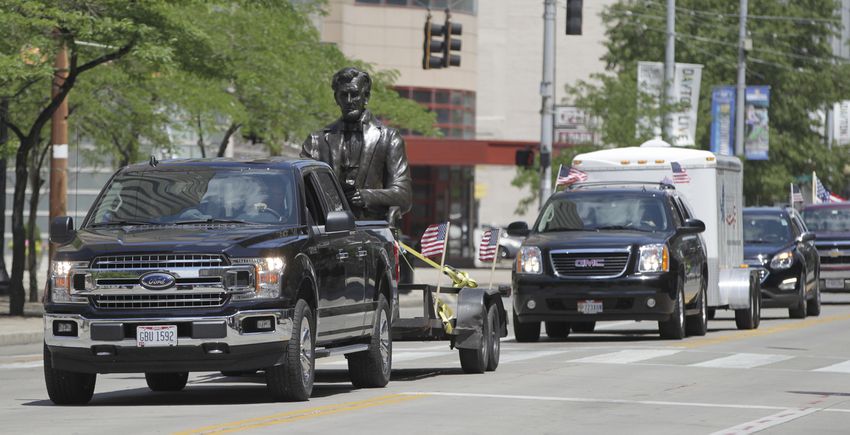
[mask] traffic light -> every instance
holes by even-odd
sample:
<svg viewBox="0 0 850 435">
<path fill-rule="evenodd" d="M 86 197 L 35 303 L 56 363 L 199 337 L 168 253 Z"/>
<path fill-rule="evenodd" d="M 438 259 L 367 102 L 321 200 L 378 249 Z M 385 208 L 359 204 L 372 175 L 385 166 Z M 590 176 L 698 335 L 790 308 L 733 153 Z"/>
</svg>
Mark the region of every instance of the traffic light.
<svg viewBox="0 0 850 435">
<path fill-rule="evenodd" d="M 582 0 L 567 0 L 566 25 L 566 35 L 582 35 Z"/>
<path fill-rule="evenodd" d="M 444 41 L 433 37 L 441 38 L 445 32 L 443 25 L 431 23 L 431 15 L 429 14 L 426 21 L 424 29 L 423 57 L 422 64 L 423 69 L 443 68 L 443 59 L 439 56 L 435 56 L 432 54 L 442 54 L 444 47 Z"/>
<path fill-rule="evenodd" d="M 452 54 L 452 51 L 461 51 L 461 40 L 452 38 L 452 36 L 460 36 L 462 33 L 462 23 L 454 23 L 450 21 L 450 16 L 447 12 L 445 24 L 443 27 L 443 57 L 442 61 L 444 69 L 451 66 L 459 67 L 461 63 L 461 58 L 459 54 Z"/>
</svg>

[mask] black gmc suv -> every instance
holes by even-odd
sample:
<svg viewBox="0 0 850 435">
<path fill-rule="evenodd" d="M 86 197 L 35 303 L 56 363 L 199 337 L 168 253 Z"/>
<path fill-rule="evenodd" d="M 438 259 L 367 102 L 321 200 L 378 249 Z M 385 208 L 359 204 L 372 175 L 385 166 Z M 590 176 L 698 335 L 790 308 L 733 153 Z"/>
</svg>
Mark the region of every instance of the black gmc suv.
<svg viewBox="0 0 850 435">
<path fill-rule="evenodd" d="M 704 335 L 707 328 L 707 269 L 705 249 L 700 234 L 706 228 L 702 221 L 692 218 L 689 208 L 671 185 L 666 184 L 610 183 L 583 183 L 551 196 L 531 229 L 518 254 L 512 277 L 513 301 L 513 324 L 516 340 L 523 342 L 539 340 L 541 321 L 545 322 L 547 335 L 552 338 L 564 338 L 573 330 L 581 332 L 592 332 L 597 320 L 657 320 L 661 337 L 679 339 L 688 334 Z"/>
<path fill-rule="evenodd" d="M 310 160 L 209 160 L 178 160 L 128 166 L 119 170 L 105 186 L 77 231 L 69 217 L 58 218 L 51 224 L 51 240 L 60 244 L 52 264 L 45 318 L 44 373 L 50 399 L 57 404 L 84 404 L 92 398 L 97 373 L 144 372 L 149 387 L 158 392 L 184 389 L 189 371 L 221 371 L 226 375 L 264 370 L 268 389 L 274 399 L 307 400 L 312 393 L 315 357 L 345 353 L 354 386 L 382 387 L 390 380 L 392 346 L 389 327 L 398 310 L 396 245 L 386 221 L 355 221 L 339 185 L 328 165 Z"/>
</svg>

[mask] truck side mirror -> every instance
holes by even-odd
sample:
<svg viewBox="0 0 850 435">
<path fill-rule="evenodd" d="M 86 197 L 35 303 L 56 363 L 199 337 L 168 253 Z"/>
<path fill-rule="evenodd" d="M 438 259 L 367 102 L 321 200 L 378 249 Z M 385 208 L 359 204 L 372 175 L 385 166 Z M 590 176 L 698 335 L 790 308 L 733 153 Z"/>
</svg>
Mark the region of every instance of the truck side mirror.
<svg viewBox="0 0 850 435">
<path fill-rule="evenodd" d="M 686 219 L 683 225 L 679 228 L 679 232 L 685 234 L 696 234 L 701 233 L 705 231 L 705 226 L 704 222 L 698 219 Z"/>
<path fill-rule="evenodd" d="M 813 241 L 816 239 L 816 234 L 813 232 L 803 232 L 798 238 L 798 242 L 803 243 L 805 243 Z"/>
<path fill-rule="evenodd" d="M 332 211 L 327 214 L 325 225 L 325 232 L 328 233 L 351 231 L 355 230 L 356 226 L 354 217 L 350 212 L 344 211 Z"/>
<path fill-rule="evenodd" d="M 506 231 L 509 236 L 526 237 L 530 234 L 530 231 L 527 223 L 523 221 L 517 221 L 510 223 L 506 229 Z"/>
<path fill-rule="evenodd" d="M 50 242 L 62 245 L 68 243 L 74 239 L 76 231 L 74 229 L 73 218 L 68 216 L 58 216 L 51 222 L 49 230 L 49 236 Z"/>
</svg>

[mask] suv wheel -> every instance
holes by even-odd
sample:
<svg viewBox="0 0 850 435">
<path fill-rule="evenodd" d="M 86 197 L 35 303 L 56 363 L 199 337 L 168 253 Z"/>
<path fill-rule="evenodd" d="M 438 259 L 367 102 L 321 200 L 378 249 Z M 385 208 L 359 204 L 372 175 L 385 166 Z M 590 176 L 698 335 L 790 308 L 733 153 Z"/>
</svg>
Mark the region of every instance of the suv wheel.
<svg viewBox="0 0 850 435">
<path fill-rule="evenodd" d="M 558 339 L 564 339 L 568 337 L 570 332 L 571 325 L 569 322 L 551 321 L 546 321 L 545 324 L 546 333 L 549 338 Z"/>
<path fill-rule="evenodd" d="M 704 272 L 701 282 L 700 293 L 698 296 L 699 313 L 695 315 L 687 317 L 686 322 L 686 330 L 688 335 L 703 336 L 707 333 L 707 323 L 708 319 L 707 312 L 706 274 Z"/>
<path fill-rule="evenodd" d="M 582 322 L 571 322 L 571 328 L 573 332 L 587 333 L 591 333 L 595 331 L 596 321 L 584 321 Z"/>
<path fill-rule="evenodd" d="M 533 322 L 521 323 L 518 319 L 516 312 L 514 310 L 512 320 L 515 337 L 517 342 L 535 342 L 539 340 L 540 332 L 540 322 Z"/>
<path fill-rule="evenodd" d="M 349 374 L 353 385 L 358 388 L 377 388 L 386 386 L 390 379 L 392 359 L 392 341 L 390 331 L 390 310 L 385 297 L 382 293 L 379 298 L 375 322 L 368 350 L 347 355 Z"/>
<path fill-rule="evenodd" d="M 821 309 L 821 298 L 820 283 L 820 279 L 818 276 L 815 281 L 815 285 L 814 294 L 812 300 L 808 302 L 807 309 L 807 314 L 810 316 L 819 316 Z"/>
<path fill-rule="evenodd" d="M 802 271 L 800 276 L 798 279 L 798 288 L 799 298 L 797 306 L 789 308 L 789 318 L 802 319 L 807 316 L 808 307 L 806 289 L 806 272 Z"/>
<path fill-rule="evenodd" d="M 267 387 L 275 400 L 298 401 L 308 400 L 312 392 L 315 375 L 315 358 L 313 350 L 315 343 L 315 330 L 312 312 L 309 306 L 305 300 L 299 299 L 295 307 L 292 336 L 289 341 L 285 343 L 284 358 L 284 364 L 266 369 L 266 379 Z"/>
<path fill-rule="evenodd" d="M 96 374 L 79 373 L 62 370 L 53 369 L 51 355 L 45 343 L 43 351 L 44 359 L 43 364 L 45 381 L 49 397 L 51 401 L 58 405 L 79 405 L 88 403 L 92 398 L 96 381 Z"/>
<path fill-rule="evenodd" d="M 674 309 L 669 321 L 659 321 L 659 331 L 662 338 L 669 339 L 681 339 L 685 337 L 685 308 L 684 303 L 683 280 L 681 275 L 678 280 L 676 296 L 674 303 Z"/>
</svg>

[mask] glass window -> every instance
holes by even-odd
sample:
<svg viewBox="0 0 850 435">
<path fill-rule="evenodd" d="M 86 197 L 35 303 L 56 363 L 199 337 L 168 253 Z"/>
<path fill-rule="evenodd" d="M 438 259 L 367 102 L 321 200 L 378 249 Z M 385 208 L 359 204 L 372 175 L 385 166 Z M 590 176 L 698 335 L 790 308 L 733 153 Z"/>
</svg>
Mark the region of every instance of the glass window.
<svg viewBox="0 0 850 435">
<path fill-rule="evenodd" d="M 406 6 L 408 2 L 408 0 L 386 0 L 386 4 L 390 5 L 399 6 Z"/>
<path fill-rule="evenodd" d="M 315 181 L 310 173 L 304 177 L 305 193 L 306 205 L 309 217 L 314 225 L 324 225 L 325 221 L 325 215 L 315 185 Z"/>
<path fill-rule="evenodd" d="M 817 208 L 804 209 L 802 214 L 805 224 L 809 230 L 816 232 L 850 232 L 850 208 L 844 207 L 831 207 Z"/>
<path fill-rule="evenodd" d="M 788 219 L 777 213 L 745 213 L 743 217 L 744 223 L 743 228 L 744 242 L 749 244 L 768 243 L 766 244 L 783 243 L 792 240 L 792 233 Z"/>
<path fill-rule="evenodd" d="M 648 232 L 667 231 L 670 227 L 668 214 L 663 199 L 655 195 L 616 194 L 608 192 L 585 192 L 558 198 L 549 202 L 545 207 L 534 227 L 536 232 L 575 231 L 589 231 L 624 230 Z"/>
<path fill-rule="evenodd" d="M 355 0 L 355 3 L 372 4 L 377 4 L 381 3 L 381 0 Z"/>
<path fill-rule="evenodd" d="M 436 109 L 437 117 L 437 122 L 441 124 L 445 124 L 450 122 L 450 110 L 448 109 Z"/>
<path fill-rule="evenodd" d="M 430 90 L 413 90 L 412 97 L 413 95 L 413 100 L 417 102 L 422 103 L 431 104 L 432 94 Z"/>
<path fill-rule="evenodd" d="M 337 212 L 346 210 L 342 197 L 334 180 L 328 172 L 319 172 L 318 175 L 319 184 L 321 189 L 325 194 L 326 199 L 328 203 L 329 211 L 333 211 Z"/>
<path fill-rule="evenodd" d="M 435 103 L 440 104 L 448 104 L 449 102 L 449 91 L 447 90 L 437 90 L 436 93 Z"/>
</svg>

